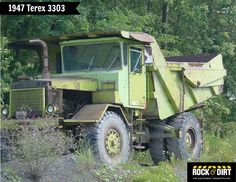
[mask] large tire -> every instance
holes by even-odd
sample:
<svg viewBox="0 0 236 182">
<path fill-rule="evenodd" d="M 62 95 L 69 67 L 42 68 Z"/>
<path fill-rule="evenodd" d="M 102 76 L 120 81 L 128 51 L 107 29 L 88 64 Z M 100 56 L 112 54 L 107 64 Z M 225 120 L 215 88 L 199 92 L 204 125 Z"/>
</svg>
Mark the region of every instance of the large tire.
<svg viewBox="0 0 236 182">
<path fill-rule="evenodd" d="M 85 137 L 90 147 L 92 147 L 94 153 L 96 158 L 109 165 L 113 165 L 113 166 L 127 161 L 129 157 L 130 151 L 130 138 L 128 130 L 124 122 L 119 115 L 114 112 L 110 111 L 106 111 L 104 115 L 99 123 L 94 123 L 89 126 L 86 126 L 85 131 Z"/>
<path fill-rule="evenodd" d="M 154 163 L 154 164 L 158 164 L 159 162 L 168 160 L 167 150 L 165 141 L 166 139 L 160 136 L 163 132 L 164 131 L 157 127 L 155 127 L 155 123 L 153 120 L 152 125 L 149 125 L 149 132 L 150 136 L 149 145 L 149 149 L 151 157 Z M 156 135 L 159 134 L 159 136 Z"/>
<path fill-rule="evenodd" d="M 169 154 L 174 154 L 175 158 L 186 160 L 190 158 L 194 159 L 198 159 L 200 157 L 202 146 L 202 136 L 200 124 L 194 115 L 190 113 L 182 113 L 169 119 L 168 122 L 169 125 L 173 126 L 178 133 L 179 137 L 169 138 L 166 139 L 167 143 L 167 147 Z"/>
</svg>

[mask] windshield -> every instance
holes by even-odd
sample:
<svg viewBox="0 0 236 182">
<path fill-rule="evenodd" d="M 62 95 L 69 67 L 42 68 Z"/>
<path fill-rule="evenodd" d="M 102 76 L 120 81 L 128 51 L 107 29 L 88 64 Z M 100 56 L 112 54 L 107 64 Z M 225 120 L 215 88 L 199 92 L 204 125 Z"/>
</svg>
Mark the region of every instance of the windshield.
<svg viewBox="0 0 236 182">
<path fill-rule="evenodd" d="M 65 72 L 70 71 L 79 71 L 102 70 L 121 69 L 121 58 L 120 43 L 104 43 L 102 44 L 78 45 L 74 46 L 67 46 L 63 47 L 63 67 Z"/>
</svg>

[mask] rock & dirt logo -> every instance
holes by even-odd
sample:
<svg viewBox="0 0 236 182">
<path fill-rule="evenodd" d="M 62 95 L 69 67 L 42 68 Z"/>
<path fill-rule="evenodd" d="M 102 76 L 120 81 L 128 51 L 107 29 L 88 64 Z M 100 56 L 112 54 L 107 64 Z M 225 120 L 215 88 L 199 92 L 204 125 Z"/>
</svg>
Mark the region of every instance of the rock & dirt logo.
<svg viewBox="0 0 236 182">
<path fill-rule="evenodd" d="M 202 163 L 191 162 L 189 163 L 188 164 L 188 181 L 219 181 L 236 182 L 236 163 L 210 163 L 206 162 Z"/>
</svg>

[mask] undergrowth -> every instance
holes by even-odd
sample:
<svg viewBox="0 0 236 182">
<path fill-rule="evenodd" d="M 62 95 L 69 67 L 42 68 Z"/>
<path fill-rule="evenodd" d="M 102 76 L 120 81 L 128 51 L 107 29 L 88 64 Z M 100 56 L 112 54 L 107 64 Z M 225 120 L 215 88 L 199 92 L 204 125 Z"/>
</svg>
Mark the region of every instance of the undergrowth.
<svg viewBox="0 0 236 182">
<path fill-rule="evenodd" d="M 115 167 L 111 167 L 103 164 L 95 159 L 91 150 L 83 144 L 79 148 L 73 155 L 74 167 L 71 173 L 73 181 L 83 182 L 90 181 L 107 182 L 111 181 L 116 182 L 130 181 L 137 182 L 141 182 L 145 181 L 152 182 L 171 182 L 186 181 L 187 161 L 181 161 L 174 158 L 170 161 L 161 162 L 158 166 L 155 166 L 152 161 L 148 150 L 144 152 L 133 151 L 132 158 L 126 163 Z M 4 178 L 13 181 L 22 181 L 27 178 L 33 181 L 40 181 L 43 179 L 52 180 L 54 175 L 61 175 L 68 179 L 64 174 L 67 170 L 63 164 L 63 169 L 58 174 L 58 170 L 52 174 L 47 174 L 47 168 L 59 158 L 63 156 L 69 145 L 70 141 L 67 139 L 56 130 L 50 129 L 40 129 L 28 127 L 26 128 L 22 128 L 23 133 L 19 134 L 18 144 L 13 146 L 15 150 L 11 155 L 19 162 L 15 167 L 5 165 L 1 173 Z M 214 128 L 208 127 L 204 134 L 204 152 L 200 160 L 200 161 L 213 162 L 227 162 L 236 161 L 236 132 L 234 123 L 223 123 L 225 124 L 215 123 Z M 21 174 L 17 168 L 20 167 Z M 49 175 L 46 179 L 44 175 Z"/>
</svg>

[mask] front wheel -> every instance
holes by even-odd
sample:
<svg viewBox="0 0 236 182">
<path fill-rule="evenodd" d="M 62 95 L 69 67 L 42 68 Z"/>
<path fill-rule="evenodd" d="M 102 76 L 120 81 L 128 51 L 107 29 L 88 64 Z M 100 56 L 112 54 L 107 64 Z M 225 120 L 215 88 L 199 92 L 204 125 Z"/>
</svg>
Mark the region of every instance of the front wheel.
<svg viewBox="0 0 236 182">
<path fill-rule="evenodd" d="M 94 152 L 96 158 L 97 158 L 107 164 L 111 165 L 115 165 L 120 163 L 125 162 L 128 160 L 130 152 L 130 139 L 128 130 L 124 122 L 120 116 L 114 112 L 110 111 L 106 111 L 104 115 L 99 123 L 94 123 L 89 126 L 86 126 L 85 133 L 85 137 L 88 142 L 88 143 L 92 148 Z"/>
<path fill-rule="evenodd" d="M 202 146 L 202 136 L 200 124 L 194 115 L 190 113 L 182 113 L 178 115 L 169 119 L 168 124 L 174 127 L 177 132 L 178 130 L 178 137 L 172 138 L 167 138 L 167 148 L 169 153 L 172 154 L 172 153 L 179 159 L 185 159 L 185 160 L 190 158 L 197 159 L 200 157 Z"/>
</svg>

